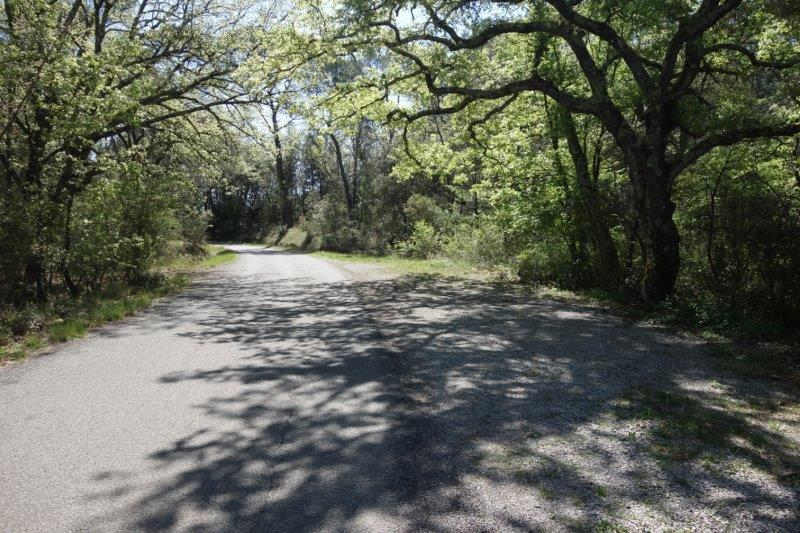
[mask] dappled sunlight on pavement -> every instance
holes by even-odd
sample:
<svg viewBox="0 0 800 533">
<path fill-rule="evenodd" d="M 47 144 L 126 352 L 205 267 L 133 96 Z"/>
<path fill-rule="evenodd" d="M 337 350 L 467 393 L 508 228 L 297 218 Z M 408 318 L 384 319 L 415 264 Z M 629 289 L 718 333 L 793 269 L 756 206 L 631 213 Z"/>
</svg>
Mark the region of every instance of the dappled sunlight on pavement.
<svg viewBox="0 0 800 533">
<path fill-rule="evenodd" d="M 85 498 L 102 502 L 80 526 L 92 529 L 259 531 L 470 531 L 592 530 L 605 524 L 627 529 L 798 530 L 797 488 L 785 474 L 797 466 L 798 416 L 775 411 L 774 416 L 785 416 L 780 427 L 757 421 L 762 412 L 747 411 L 750 397 L 783 402 L 782 391 L 716 374 L 698 342 L 654 328 L 633 325 L 593 308 L 533 298 L 527 291 L 472 281 L 411 277 L 354 281 L 326 263 L 308 256 L 243 248 L 239 263 L 194 285 L 188 292 L 92 342 L 134 343 L 149 335 L 159 339 L 151 350 L 165 349 L 157 358 L 170 358 L 169 345 L 182 351 L 179 365 L 153 361 L 152 371 L 141 375 L 160 399 L 174 397 L 177 422 L 155 445 L 139 446 L 129 452 L 140 456 L 113 469 L 95 465 Z M 715 438 L 693 443 L 703 431 L 714 432 Z"/>
</svg>

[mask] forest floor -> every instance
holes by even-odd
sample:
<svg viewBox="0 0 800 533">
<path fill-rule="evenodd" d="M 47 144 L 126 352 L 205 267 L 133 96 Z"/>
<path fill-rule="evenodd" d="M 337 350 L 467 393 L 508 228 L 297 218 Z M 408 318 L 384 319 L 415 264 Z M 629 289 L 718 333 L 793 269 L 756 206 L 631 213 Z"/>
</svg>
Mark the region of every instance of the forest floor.
<svg viewBox="0 0 800 533">
<path fill-rule="evenodd" d="M 161 301 L 148 311 L 62 346 L 53 354 L 0 370 L 0 424 L 4 433 L 0 447 L 0 522 L 11 531 L 129 530 L 170 531 L 796 531 L 800 529 L 800 396 L 793 382 L 742 374 L 721 365 L 702 339 L 617 316 L 595 305 L 534 296 L 525 288 L 473 279 L 399 273 L 385 265 L 338 261 L 302 254 L 240 245 L 237 261 L 204 275 L 180 295 Z"/>
</svg>

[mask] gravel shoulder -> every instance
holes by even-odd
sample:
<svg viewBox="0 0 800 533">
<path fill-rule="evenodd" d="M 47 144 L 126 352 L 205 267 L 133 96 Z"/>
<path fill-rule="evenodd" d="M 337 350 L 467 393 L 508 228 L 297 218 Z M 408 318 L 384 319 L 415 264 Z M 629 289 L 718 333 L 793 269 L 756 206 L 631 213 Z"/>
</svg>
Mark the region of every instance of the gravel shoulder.
<svg viewBox="0 0 800 533">
<path fill-rule="evenodd" d="M 7 531 L 550 531 L 799 531 L 800 413 L 797 391 L 720 372 L 700 341 L 645 325 L 633 325 L 593 307 L 532 298 L 528 292 L 479 282 L 396 276 L 363 264 L 344 265 L 289 252 L 237 245 L 239 260 L 197 280 L 187 291 L 126 322 L 102 329 L 49 355 L 0 370 L 0 525 Z"/>
</svg>

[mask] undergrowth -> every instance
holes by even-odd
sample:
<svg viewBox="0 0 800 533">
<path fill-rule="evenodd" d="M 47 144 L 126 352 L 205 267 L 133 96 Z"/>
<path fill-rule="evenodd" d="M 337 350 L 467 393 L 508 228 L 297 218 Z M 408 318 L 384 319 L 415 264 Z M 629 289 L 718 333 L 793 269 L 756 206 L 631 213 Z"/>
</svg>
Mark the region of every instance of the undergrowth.
<svg viewBox="0 0 800 533">
<path fill-rule="evenodd" d="M 215 267 L 234 261 L 236 253 L 219 246 L 208 246 L 204 256 L 181 255 L 159 265 L 152 274 L 135 285 L 126 286 L 121 284 L 110 285 L 101 292 L 86 294 L 76 299 L 63 295 L 51 298 L 48 302 L 19 309 L 7 308 L 0 310 L 0 363 L 24 359 L 32 353 L 54 343 L 59 343 L 84 336 L 91 329 L 107 323 L 120 320 L 150 306 L 155 299 L 176 293 L 187 285 L 190 272 Z"/>
</svg>

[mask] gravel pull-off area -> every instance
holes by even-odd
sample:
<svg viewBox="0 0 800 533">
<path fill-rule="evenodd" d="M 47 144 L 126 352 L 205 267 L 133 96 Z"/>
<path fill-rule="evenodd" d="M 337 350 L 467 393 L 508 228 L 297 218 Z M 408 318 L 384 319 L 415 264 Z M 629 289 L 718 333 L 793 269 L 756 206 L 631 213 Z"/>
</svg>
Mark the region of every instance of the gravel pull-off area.
<svg viewBox="0 0 800 533">
<path fill-rule="evenodd" d="M 529 292 L 480 282 L 391 276 L 363 267 L 342 268 L 307 255 L 238 246 L 239 260 L 197 281 L 187 291 L 130 320 L 108 327 L 41 357 L 0 370 L 0 531 L 408 532 L 413 531 L 800 531 L 800 408 L 796 394 L 775 382 L 759 382 L 721 373 L 700 342 L 648 326 L 633 325 L 594 308 L 533 298 Z"/>
</svg>

